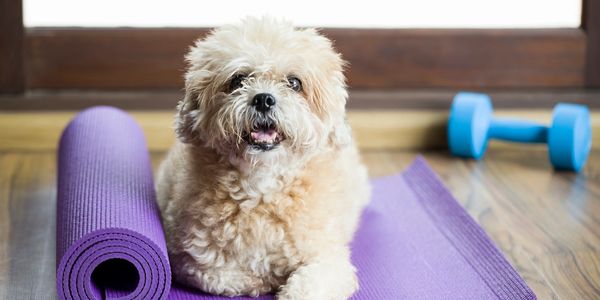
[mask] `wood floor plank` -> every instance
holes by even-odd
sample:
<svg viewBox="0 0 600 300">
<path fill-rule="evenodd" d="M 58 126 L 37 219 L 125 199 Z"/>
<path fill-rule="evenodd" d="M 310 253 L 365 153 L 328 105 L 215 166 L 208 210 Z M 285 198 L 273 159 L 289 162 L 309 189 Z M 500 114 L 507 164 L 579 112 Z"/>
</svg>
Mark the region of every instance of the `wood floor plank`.
<svg viewBox="0 0 600 300">
<path fill-rule="evenodd" d="M 553 274 L 547 278 L 555 288 L 561 299 L 600 299 L 600 288 L 599 281 L 593 276 L 598 276 L 598 269 L 600 265 L 600 254 L 585 251 L 572 253 L 573 252 L 557 253 L 540 257 L 536 257 L 536 262 L 541 268 L 543 273 L 548 274 Z"/>
<path fill-rule="evenodd" d="M 55 291 L 55 200 L 56 196 L 55 171 L 55 156 L 51 154 L 29 154 L 4 157 L 1 162 L 9 164 L 13 161 L 16 166 L 9 169 L 9 182 L 3 181 L 0 185 L 9 186 L 8 197 L 3 197 L 0 201 L 7 207 L 10 221 L 2 224 L 4 230 L 8 230 L 9 234 L 7 249 L 9 259 L 4 267 L 0 276 L 8 279 L 4 286 L 0 286 L 0 290 L 4 290 L 6 294 L 6 299 L 52 299 L 56 298 Z"/>
<path fill-rule="evenodd" d="M 21 161 L 18 154 L 10 154 L 0 155 L 0 299 L 8 299 L 8 290 L 6 287 L 10 281 L 9 272 L 11 259 L 10 250 L 10 233 L 11 225 L 10 201 L 12 189 L 11 186 L 13 182 L 16 171 Z"/>
</svg>

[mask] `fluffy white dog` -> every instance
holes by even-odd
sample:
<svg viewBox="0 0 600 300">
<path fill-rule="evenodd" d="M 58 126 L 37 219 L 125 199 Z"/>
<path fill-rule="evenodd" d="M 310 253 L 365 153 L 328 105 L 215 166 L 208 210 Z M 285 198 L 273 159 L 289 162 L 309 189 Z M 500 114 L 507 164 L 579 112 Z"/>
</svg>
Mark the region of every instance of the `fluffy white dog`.
<svg viewBox="0 0 600 300">
<path fill-rule="evenodd" d="M 356 291 L 358 286 L 348 244 L 355 232 L 361 211 L 368 201 L 370 192 L 366 169 L 362 164 L 345 117 L 346 92 L 342 58 L 333 49 L 330 41 L 313 29 L 296 29 L 289 23 L 269 18 L 248 18 L 238 24 L 221 27 L 196 43 L 186 57 L 189 66 L 185 78 L 185 97 L 177 106 L 176 129 L 178 139 L 160 168 L 157 181 L 158 199 L 162 212 L 172 269 L 176 280 L 210 293 L 226 295 L 253 295 L 276 292 L 278 299 L 346 299 Z"/>
</svg>

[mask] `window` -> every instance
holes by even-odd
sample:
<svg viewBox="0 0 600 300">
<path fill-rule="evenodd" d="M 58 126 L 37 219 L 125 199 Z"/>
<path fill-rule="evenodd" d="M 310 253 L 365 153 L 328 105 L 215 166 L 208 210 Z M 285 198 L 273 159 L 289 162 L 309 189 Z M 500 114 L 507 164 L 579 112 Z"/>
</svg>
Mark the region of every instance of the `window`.
<svg viewBox="0 0 600 300">
<path fill-rule="evenodd" d="M 581 2 L 577 0 L 401 0 L 394 1 L 386 0 L 354 1 L 335 0 L 331 1 L 319 0 L 285 1 L 274 0 L 260 1 L 207 1 L 185 0 L 158 1 L 152 0 L 86 0 L 24 0 L 24 13 L 25 25 L 29 27 L 44 26 L 64 26 L 109 27 L 121 26 L 140 27 L 210 27 L 236 21 L 246 15 L 262 15 L 266 13 L 292 20 L 296 25 L 326 27 L 391 28 L 579 28 L 581 17 Z"/>
</svg>

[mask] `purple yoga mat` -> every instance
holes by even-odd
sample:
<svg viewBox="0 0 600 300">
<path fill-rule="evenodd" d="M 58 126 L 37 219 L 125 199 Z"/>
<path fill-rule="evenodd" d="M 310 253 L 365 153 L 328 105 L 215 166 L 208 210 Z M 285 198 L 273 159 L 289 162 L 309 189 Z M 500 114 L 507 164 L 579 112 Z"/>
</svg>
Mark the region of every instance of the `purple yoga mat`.
<svg viewBox="0 0 600 300">
<path fill-rule="evenodd" d="M 155 199 L 150 159 L 142 131 L 132 118 L 122 111 L 107 107 L 97 107 L 82 112 L 66 127 L 60 142 L 58 162 L 57 241 L 57 291 L 60 299 L 110 299 L 114 298 L 135 299 L 232 299 L 208 295 L 192 289 L 171 285 L 171 276 L 164 236 Z M 478 225 L 455 200 L 422 158 L 418 158 L 403 173 L 373 181 L 373 199 L 363 214 L 361 222 L 352 245 L 352 259 L 358 270 L 360 289 L 352 299 L 536 299 L 534 294 Z M 273 299 L 269 294 L 257 299 Z M 240 297 L 236 299 L 256 299 Z"/>
</svg>

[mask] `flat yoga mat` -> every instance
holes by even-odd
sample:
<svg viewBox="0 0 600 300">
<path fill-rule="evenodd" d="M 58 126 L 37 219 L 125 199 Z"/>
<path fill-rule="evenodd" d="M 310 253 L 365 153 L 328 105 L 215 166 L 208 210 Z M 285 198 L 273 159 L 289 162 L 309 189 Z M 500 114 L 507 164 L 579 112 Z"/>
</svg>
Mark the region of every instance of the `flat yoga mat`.
<svg viewBox="0 0 600 300">
<path fill-rule="evenodd" d="M 60 299 L 222 299 L 190 289 L 171 285 L 171 274 L 159 212 L 155 200 L 151 164 L 143 133 L 131 117 L 119 110 L 107 107 L 97 107 L 81 112 L 68 126 L 61 137 L 58 160 L 57 242 L 57 291 Z M 358 270 L 360 289 L 352 299 L 536 299 L 533 293 L 484 232 L 455 200 L 422 158 L 418 158 L 403 173 L 373 181 L 373 200 L 363 214 L 360 227 L 352 244 L 352 259 Z M 270 294 L 258 299 L 273 299 Z"/>
</svg>

